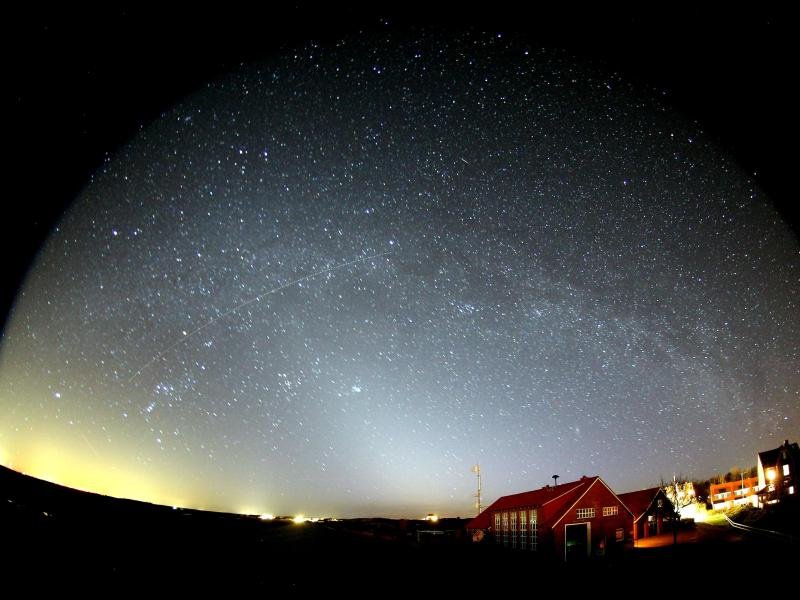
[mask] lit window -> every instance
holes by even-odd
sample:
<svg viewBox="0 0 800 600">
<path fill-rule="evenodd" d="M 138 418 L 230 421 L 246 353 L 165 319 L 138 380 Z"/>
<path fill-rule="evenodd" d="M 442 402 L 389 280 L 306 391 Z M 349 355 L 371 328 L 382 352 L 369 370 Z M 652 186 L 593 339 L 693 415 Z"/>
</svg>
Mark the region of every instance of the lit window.
<svg viewBox="0 0 800 600">
<path fill-rule="evenodd" d="M 595 508 L 581 508 L 577 510 L 577 518 L 582 519 L 593 518 L 595 515 Z"/>
<path fill-rule="evenodd" d="M 512 511 L 510 514 L 510 522 L 511 540 L 511 544 L 512 548 L 516 548 L 517 542 L 517 511 Z"/>
<path fill-rule="evenodd" d="M 784 477 L 785 477 L 789 476 L 790 472 L 789 466 L 788 464 L 784 464 L 783 467 L 783 473 Z"/>
<path fill-rule="evenodd" d="M 536 510 L 530 510 L 530 544 L 531 550 L 536 551 L 537 549 L 538 538 L 537 515 Z"/>
<path fill-rule="evenodd" d="M 794 486 L 789 486 L 789 494 L 794 494 Z"/>
<path fill-rule="evenodd" d="M 503 541 L 503 545 L 506 546 L 508 545 L 508 538 L 509 528 L 508 517 L 508 513 L 504 511 L 502 514 L 502 519 Z"/>
<path fill-rule="evenodd" d="M 528 511 L 524 510 L 519 511 L 520 523 L 519 528 L 520 542 L 520 546 L 522 550 L 526 549 L 527 541 L 527 530 L 528 526 L 527 517 L 527 512 Z"/>
<path fill-rule="evenodd" d="M 611 516 L 618 515 L 618 506 L 614 505 L 616 506 L 611 506 L 603 507 L 603 516 Z"/>
<path fill-rule="evenodd" d="M 494 515 L 495 527 L 494 525 L 495 531 L 495 539 L 498 544 L 501 542 L 500 532 L 501 530 L 501 520 L 500 513 L 495 513 Z"/>
</svg>

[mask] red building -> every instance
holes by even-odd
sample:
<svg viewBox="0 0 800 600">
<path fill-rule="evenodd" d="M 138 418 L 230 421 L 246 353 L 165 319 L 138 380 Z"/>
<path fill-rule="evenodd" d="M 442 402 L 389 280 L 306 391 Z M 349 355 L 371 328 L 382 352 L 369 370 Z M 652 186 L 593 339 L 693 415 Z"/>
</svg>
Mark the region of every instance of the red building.
<svg viewBox="0 0 800 600">
<path fill-rule="evenodd" d="M 758 508 L 758 477 L 750 477 L 732 481 L 719 483 L 710 485 L 709 497 L 712 504 L 712 508 L 716 510 L 722 510 L 731 508 L 738 505 L 749 504 Z"/>
<path fill-rule="evenodd" d="M 619 498 L 630 510 L 633 515 L 633 537 L 634 543 L 640 539 L 664 533 L 664 523 L 671 521 L 675 518 L 674 507 L 663 489 L 658 487 L 620 494 Z"/>
<path fill-rule="evenodd" d="M 467 529 L 477 534 L 473 539 L 484 537 L 493 538 L 497 544 L 522 550 L 554 552 L 568 560 L 603 554 L 622 545 L 628 532 L 632 530 L 633 514 L 599 476 L 583 477 L 578 481 L 552 486 L 548 485 L 540 489 L 501 497 L 468 523 Z"/>
</svg>

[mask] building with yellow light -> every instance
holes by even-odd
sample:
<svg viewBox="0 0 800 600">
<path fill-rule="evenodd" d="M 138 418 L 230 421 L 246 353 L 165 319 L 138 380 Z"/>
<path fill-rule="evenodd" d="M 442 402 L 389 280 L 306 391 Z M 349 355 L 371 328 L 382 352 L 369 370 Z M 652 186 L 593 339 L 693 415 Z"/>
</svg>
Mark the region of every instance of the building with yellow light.
<svg viewBox="0 0 800 600">
<path fill-rule="evenodd" d="M 778 502 L 783 496 L 798 494 L 798 468 L 800 468 L 800 447 L 796 442 L 790 444 L 787 439 L 779 448 L 758 453 L 758 496 L 761 504 L 772 504 Z"/>
</svg>

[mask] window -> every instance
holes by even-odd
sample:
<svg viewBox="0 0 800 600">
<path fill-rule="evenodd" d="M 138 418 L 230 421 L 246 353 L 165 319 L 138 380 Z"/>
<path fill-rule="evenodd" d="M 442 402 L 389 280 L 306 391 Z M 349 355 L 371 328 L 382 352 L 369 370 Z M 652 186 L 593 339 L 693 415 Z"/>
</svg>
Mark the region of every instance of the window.
<svg viewBox="0 0 800 600">
<path fill-rule="evenodd" d="M 527 544 L 527 533 L 528 529 L 527 514 L 526 510 L 519 511 L 520 523 L 519 527 L 520 543 L 520 548 L 524 550 Z"/>
<path fill-rule="evenodd" d="M 582 519 L 593 518 L 595 515 L 595 508 L 581 508 L 577 510 L 577 518 Z"/>
<path fill-rule="evenodd" d="M 512 548 L 516 548 L 517 542 L 517 510 L 510 512 L 510 522 L 511 540 L 511 544 Z"/>
<path fill-rule="evenodd" d="M 603 516 L 611 516 L 618 515 L 619 510 L 618 509 L 619 507 L 615 505 L 616 506 L 609 506 L 603 507 Z"/>
<path fill-rule="evenodd" d="M 494 524 L 495 536 L 495 540 L 498 545 L 501 541 L 501 520 L 500 513 L 495 513 L 494 516 L 495 526 Z"/>
<path fill-rule="evenodd" d="M 537 519 L 537 515 L 536 510 L 531 510 L 529 514 L 530 520 L 530 547 L 532 551 L 537 551 L 538 536 Z"/>
<path fill-rule="evenodd" d="M 783 474 L 785 477 L 789 476 L 790 472 L 789 466 L 788 464 L 784 464 L 783 467 Z"/>
<path fill-rule="evenodd" d="M 508 516 L 508 512 L 503 511 L 502 515 L 502 519 L 503 541 L 503 545 L 506 546 L 508 545 L 508 537 L 509 529 Z"/>
</svg>

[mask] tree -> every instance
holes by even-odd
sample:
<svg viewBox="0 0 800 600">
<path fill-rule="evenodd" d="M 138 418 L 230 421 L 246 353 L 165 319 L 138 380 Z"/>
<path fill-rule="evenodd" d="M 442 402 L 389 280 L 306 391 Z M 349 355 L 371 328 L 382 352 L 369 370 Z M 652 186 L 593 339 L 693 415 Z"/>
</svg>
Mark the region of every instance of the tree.
<svg viewBox="0 0 800 600">
<path fill-rule="evenodd" d="M 680 523 L 683 510 L 696 502 L 696 497 L 694 487 L 692 481 L 682 475 L 673 475 L 673 480 L 671 484 L 666 483 L 662 477 L 661 481 L 661 485 L 672 504 L 672 516 L 673 544 L 677 544 L 678 527 Z"/>
</svg>

